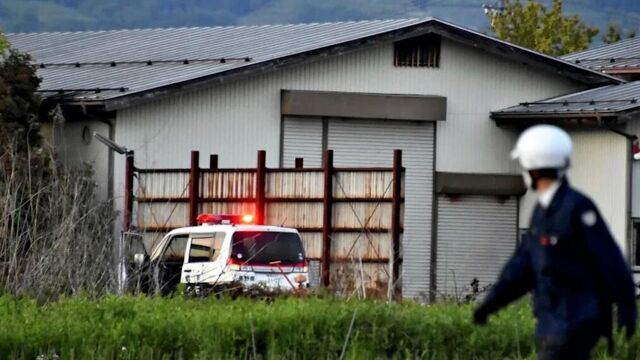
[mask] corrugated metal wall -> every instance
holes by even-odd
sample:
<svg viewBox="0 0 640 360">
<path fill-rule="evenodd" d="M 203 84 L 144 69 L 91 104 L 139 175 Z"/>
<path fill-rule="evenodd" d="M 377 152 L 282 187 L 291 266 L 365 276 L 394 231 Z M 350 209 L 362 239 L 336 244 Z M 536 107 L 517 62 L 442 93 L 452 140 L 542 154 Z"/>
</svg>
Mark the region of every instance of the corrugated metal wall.
<svg viewBox="0 0 640 360">
<path fill-rule="evenodd" d="M 627 138 L 609 131 L 583 131 L 581 132 L 572 132 L 571 136 L 574 144 L 574 155 L 572 167 L 569 173 L 569 179 L 575 187 L 589 195 L 596 203 L 608 224 L 613 234 L 621 248 L 626 251 L 627 247 L 627 226 L 630 213 L 629 204 L 630 147 Z"/>
<path fill-rule="evenodd" d="M 322 163 L 322 151 L 323 143 L 327 143 L 329 149 L 335 150 L 334 166 L 390 166 L 392 162 L 390 155 L 395 148 L 401 148 L 397 143 L 397 137 L 407 133 L 414 134 L 414 139 L 424 133 L 419 126 L 416 131 L 406 131 L 407 127 L 416 127 L 409 123 L 394 124 L 377 121 L 348 121 L 345 128 L 342 121 L 332 120 L 328 122 L 328 134 L 323 134 L 323 119 L 317 118 L 302 119 L 296 118 L 285 118 L 283 125 L 283 166 L 292 168 L 296 157 L 303 157 L 305 167 L 320 167 Z M 367 260 L 382 257 L 391 258 L 390 233 L 342 233 L 334 234 L 332 247 L 333 255 L 342 258 L 349 257 L 357 261 L 361 259 Z M 388 197 L 391 192 L 389 185 L 393 182 L 388 172 L 344 172 L 337 173 L 334 184 L 334 198 L 341 200 L 351 198 L 373 198 Z M 390 229 L 391 207 L 389 203 L 363 203 L 339 202 L 334 204 L 335 222 L 334 226 L 341 228 L 365 227 L 371 229 Z M 360 265 L 371 280 L 383 283 L 388 280 L 388 265 L 365 263 Z M 320 241 L 318 233 L 304 233 L 303 238 L 308 245 L 310 257 L 320 257 Z M 317 222 L 321 220 L 321 213 L 314 211 L 319 209 L 300 208 L 298 212 L 301 216 L 307 216 Z M 334 267 L 334 284 L 337 280 L 337 273 L 344 270 Z M 433 159 L 433 143 L 426 153 Z M 375 141 L 376 147 L 375 151 L 371 151 L 371 141 Z M 317 184 L 315 190 L 322 190 L 322 184 Z M 420 281 L 424 281 L 424 270 L 420 275 Z M 415 278 L 405 273 L 404 278 Z M 390 131 L 396 136 L 386 136 Z M 304 191 L 313 191 L 313 186 Z M 330 140 L 325 137 L 331 133 Z M 432 126 L 427 126 L 432 133 Z"/>
<path fill-rule="evenodd" d="M 53 131 L 53 139 L 57 154 L 66 167 L 67 166 L 83 169 L 86 163 L 91 165 L 94 172 L 94 176 L 97 183 L 97 187 L 95 191 L 96 199 L 102 201 L 108 198 L 109 191 L 108 187 L 109 169 L 109 149 L 101 143 L 93 138 L 93 131 L 109 138 L 109 126 L 103 122 L 95 120 L 94 121 L 78 122 L 66 122 L 62 124 L 55 124 Z"/>
<path fill-rule="evenodd" d="M 438 206 L 437 231 L 438 236 L 437 249 L 437 291 L 440 296 L 460 298 L 470 292 L 470 284 L 474 277 L 478 279 L 481 288 L 495 282 L 502 268 L 515 249 L 517 238 L 517 224 L 518 202 L 516 197 L 502 198 L 492 196 L 470 195 L 451 197 L 438 195 Z"/>
<path fill-rule="evenodd" d="M 297 199 L 323 199 L 324 180 L 323 172 L 304 172 L 300 173 L 288 172 L 267 173 L 266 185 L 267 184 L 266 198 Z M 299 229 L 321 229 L 323 222 L 323 202 L 290 202 L 268 203 L 265 216 L 265 223 L 295 227 Z M 322 233 L 317 231 L 304 231 L 300 232 L 305 248 L 307 257 L 316 262 L 322 257 Z"/>
<path fill-rule="evenodd" d="M 321 167 L 322 163 L 323 131 L 323 120 L 314 118 L 305 119 L 301 118 L 285 117 L 283 120 L 283 130 L 282 135 L 283 139 L 282 154 L 282 167 L 294 167 L 295 163 L 295 159 L 300 157 L 304 159 L 304 165 L 307 167 Z"/>
<path fill-rule="evenodd" d="M 632 179 L 631 183 L 632 187 L 632 198 L 631 202 L 632 218 L 640 218 L 640 161 L 636 160 L 632 162 Z M 625 131 L 636 136 L 640 136 L 640 117 L 636 117 L 636 119 L 629 121 L 627 124 Z"/>
<path fill-rule="evenodd" d="M 196 149 L 204 153 L 221 154 L 220 167 L 245 167 L 254 165 L 256 150 L 267 149 L 269 167 L 278 165 L 280 157 L 280 93 L 281 89 L 341 91 L 406 94 L 439 95 L 447 97 L 447 121 L 437 125 L 439 136 L 437 159 L 438 171 L 503 173 L 516 170 L 507 157 L 516 135 L 497 127 L 489 118 L 490 111 L 515 104 L 566 93 L 579 86 L 554 74 L 548 74 L 444 39 L 442 43 L 440 68 L 393 67 L 393 44 L 381 45 L 247 79 L 194 92 L 185 93 L 119 111 L 116 141 L 136 151 L 139 167 L 187 167 L 188 150 Z M 120 159 L 116 180 L 121 183 L 124 160 Z"/>
<path fill-rule="evenodd" d="M 636 223 L 640 217 L 640 161 L 632 159 L 631 173 L 631 216 Z M 640 282 L 640 268 L 635 258 L 635 254 L 636 250 L 640 245 L 636 240 L 638 238 L 637 231 L 630 231 L 630 239 L 628 251 L 631 264 L 634 265 L 634 278 L 636 282 Z M 625 131 L 640 137 L 640 117 L 636 116 L 634 120 L 628 121 Z M 632 221 L 629 228 L 632 229 L 633 223 Z"/>
<path fill-rule="evenodd" d="M 175 173 L 139 173 L 135 193 L 136 197 L 139 201 L 137 204 L 137 210 L 134 212 L 135 216 L 132 222 L 140 228 L 145 227 L 173 228 L 181 226 L 188 222 L 188 203 L 175 203 L 168 201 L 148 203 L 143 201 L 150 198 L 183 198 L 187 196 L 188 192 L 189 172 L 177 172 Z"/>
<path fill-rule="evenodd" d="M 403 165 L 406 169 L 406 194 L 404 219 L 402 288 L 405 297 L 428 297 L 429 282 L 431 231 L 431 222 L 424 219 L 431 219 L 434 158 L 434 123 L 420 122 L 341 119 L 328 119 L 326 139 L 322 137 L 322 119 L 297 119 L 285 118 L 283 130 L 283 164 L 290 167 L 296 157 L 305 157 L 305 165 L 317 166 L 321 165 L 322 142 L 326 141 L 328 149 L 334 150 L 334 167 L 355 166 L 391 166 L 393 160 L 389 155 L 395 149 L 403 149 Z M 347 173 L 336 176 L 334 194 L 335 198 L 356 197 L 375 198 L 390 193 L 391 180 L 388 173 Z M 390 228 L 390 204 L 364 203 L 357 204 L 337 203 L 334 207 L 338 226 L 347 227 L 351 224 L 366 223 L 368 228 Z M 388 244 L 389 234 L 370 234 L 354 242 L 352 234 L 338 234 L 334 235 L 335 248 L 356 257 L 373 258 L 377 252 L 389 257 L 390 248 L 379 244 Z M 365 264 L 364 267 L 376 267 L 381 274 L 386 270 L 375 264 Z M 378 188 L 362 188 L 362 184 L 377 184 Z M 371 179 L 371 176 L 380 176 L 380 179 Z"/>
<path fill-rule="evenodd" d="M 119 111 L 117 115 L 116 142 L 136 151 L 136 165 L 143 168 L 166 167 L 187 167 L 189 150 L 220 154 L 220 167 L 250 167 L 255 163 L 255 151 L 261 149 L 267 150 L 267 165 L 273 167 L 279 165 L 281 140 L 280 94 L 282 89 L 430 95 L 447 96 L 447 121 L 437 123 L 438 138 L 436 156 L 436 166 L 439 171 L 495 173 L 517 172 L 516 166 L 507 157 L 517 135 L 514 131 L 497 128 L 489 118 L 490 111 L 522 102 L 563 94 L 579 88 L 578 84 L 552 73 L 545 73 L 519 63 L 509 61 L 445 39 L 442 43 L 440 68 L 393 67 L 393 44 L 383 44 L 267 74 L 257 75 L 252 78 L 176 95 Z M 124 157 L 116 157 L 115 172 L 115 194 L 116 208 L 122 209 L 122 193 L 124 186 Z M 431 224 L 431 218 L 424 218 L 424 223 Z M 409 264 L 406 257 L 404 267 Z"/>
<path fill-rule="evenodd" d="M 264 194 L 264 223 L 295 228 L 300 231 L 307 257 L 314 262 L 312 276 L 318 276 L 318 261 L 322 258 L 323 248 L 324 184 L 325 169 L 266 169 L 263 193 L 259 189 L 256 169 L 205 169 L 194 168 L 196 178 L 200 179 L 197 193 L 187 191 L 191 180 L 190 169 L 136 169 L 134 219 L 135 231 L 143 235 L 148 250 L 169 230 L 190 225 L 190 203 L 198 204 L 198 213 L 231 214 L 257 214 L 256 204 L 259 194 Z M 389 166 L 375 168 L 347 167 L 330 169 L 334 186 L 328 199 L 333 204 L 329 232 L 331 244 L 331 287 L 340 293 L 350 293 L 354 288 L 371 290 L 383 294 L 389 289 L 391 273 L 390 267 L 394 258 L 392 233 L 393 194 L 390 190 L 394 181 L 393 163 Z M 403 212 L 402 200 L 405 195 L 402 191 L 404 175 L 400 174 L 401 190 L 397 204 L 399 213 Z M 388 151 L 387 158 L 393 158 L 393 151 Z M 318 283 L 318 278 L 314 277 L 311 283 Z"/>
<path fill-rule="evenodd" d="M 393 245 L 391 233 L 392 207 L 389 201 L 354 201 L 349 199 L 391 199 L 393 179 L 392 173 L 385 171 L 357 171 L 341 170 L 335 176 L 333 182 L 333 197 L 336 201 L 333 205 L 333 228 L 338 229 L 363 229 L 356 231 L 335 232 L 332 237 L 331 253 L 332 259 L 339 259 L 344 262 L 331 267 L 331 273 L 332 283 L 344 289 L 350 289 L 362 283 L 369 287 L 384 290 L 388 289 L 390 284 L 390 267 L 393 256 Z M 339 164 L 335 162 L 339 157 L 340 149 L 334 149 L 334 164 L 336 168 L 349 166 L 343 157 Z M 401 236 L 401 244 L 406 245 L 406 236 Z M 390 162 L 378 166 L 391 167 Z M 375 261 L 375 259 L 386 259 L 386 262 Z M 400 227 L 404 224 L 401 217 Z"/>
<path fill-rule="evenodd" d="M 435 136 L 433 123 L 424 122 L 416 123 L 397 121 L 353 120 L 330 120 L 328 126 L 328 149 L 334 150 L 334 166 L 390 166 L 393 160 L 387 155 L 395 149 L 403 149 L 403 165 L 406 169 L 404 228 L 403 239 L 403 264 L 402 277 L 403 297 L 428 297 L 429 282 L 432 204 Z M 365 216 L 371 209 L 362 209 L 361 216 Z M 336 183 L 339 187 L 344 181 L 336 178 Z M 390 187 L 384 191 L 391 192 Z"/>
</svg>

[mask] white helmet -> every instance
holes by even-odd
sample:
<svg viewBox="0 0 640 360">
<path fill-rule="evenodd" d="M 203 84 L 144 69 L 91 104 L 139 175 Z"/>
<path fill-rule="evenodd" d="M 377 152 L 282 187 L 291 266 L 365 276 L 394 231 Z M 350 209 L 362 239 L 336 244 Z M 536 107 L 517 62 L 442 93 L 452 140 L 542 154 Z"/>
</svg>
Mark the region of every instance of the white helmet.
<svg viewBox="0 0 640 360">
<path fill-rule="evenodd" d="M 519 138 L 514 149 L 511 153 L 512 159 L 519 160 L 521 165 L 525 170 L 548 169 L 566 169 L 569 167 L 572 153 L 572 144 L 571 139 L 565 131 L 555 126 L 547 125 L 536 125 L 525 130 Z"/>
</svg>

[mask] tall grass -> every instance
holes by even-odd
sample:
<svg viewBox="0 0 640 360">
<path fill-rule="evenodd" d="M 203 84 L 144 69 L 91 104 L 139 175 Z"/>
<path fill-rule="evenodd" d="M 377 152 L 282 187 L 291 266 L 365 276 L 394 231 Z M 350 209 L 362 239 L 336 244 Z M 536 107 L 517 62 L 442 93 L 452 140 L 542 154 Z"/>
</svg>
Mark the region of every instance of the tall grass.
<svg viewBox="0 0 640 360">
<path fill-rule="evenodd" d="M 112 288 L 114 277 L 114 246 L 112 232 L 113 209 L 110 203 L 99 203 L 94 198 L 95 185 L 91 178 L 90 170 L 68 170 L 58 164 L 52 152 L 42 148 L 22 150 L 14 143 L 0 143 L 0 292 L 32 296 L 44 302 L 63 294 L 89 293 L 95 295 L 102 295 Z"/>
<path fill-rule="evenodd" d="M 270 302 L 243 299 L 234 301 L 214 298 L 198 299 L 134 297 L 109 297 L 94 301 L 75 297 L 43 305 L 30 300 L 6 296 L 0 298 L 0 354 L 10 357 L 33 358 L 43 354 L 57 355 L 63 358 L 250 358 L 258 357 L 266 359 L 289 358 L 335 359 L 341 356 L 352 359 L 389 357 L 404 358 L 450 359 L 524 357 L 533 353 L 531 342 L 533 323 L 527 306 L 517 306 L 495 319 L 486 327 L 475 327 L 470 322 L 471 306 L 446 305 L 422 306 L 411 303 L 403 304 L 366 301 L 346 301 L 335 299 L 280 299 Z"/>
<path fill-rule="evenodd" d="M 410 303 L 388 303 L 372 301 L 347 301 L 332 298 L 278 299 L 269 302 L 246 299 L 187 299 L 179 297 L 125 297 L 108 296 L 98 300 L 79 297 L 65 298 L 42 306 L 33 300 L 6 296 L 0 297 L 0 358 L 129 359 L 281 359 L 373 359 L 378 358 L 447 359 L 535 359 L 533 340 L 534 321 L 526 301 L 510 307 L 491 319 L 488 325 L 480 327 L 470 323 L 472 305 L 443 304 L 427 306 Z M 628 344 L 618 337 L 616 359 L 637 359 L 640 346 L 640 337 L 636 335 Z M 603 340 L 596 351 L 596 359 L 608 358 Z"/>
</svg>

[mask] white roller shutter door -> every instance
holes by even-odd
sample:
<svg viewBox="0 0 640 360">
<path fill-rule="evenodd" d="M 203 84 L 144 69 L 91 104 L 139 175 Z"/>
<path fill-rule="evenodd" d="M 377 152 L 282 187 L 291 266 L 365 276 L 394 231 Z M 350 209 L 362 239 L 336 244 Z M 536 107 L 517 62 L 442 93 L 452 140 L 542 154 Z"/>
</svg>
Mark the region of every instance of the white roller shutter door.
<svg viewBox="0 0 640 360">
<path fill-rule="evenodd" d="M 460 297 L 469 292 L 469 285 L 474 278 L 478 278 L 481 287 L 494 283 L 502 268 L 515 249 L 517 238 L 517 228 L 518 204 L 516 196 L 502 199 L 495 196 L 471 195 L 465 195 L 457 197 L 449 197 L 439 194 L 438 199 L 437 232 L 437 291 L 439 295 L 454 296 Z"/>
<path fill-rule="evenodd" d="M 282 167 L 294 167 L 296 158 L 304 158 L 304 167 L 321 167 L 322 161 L 323 124 L 321 119 L 315 118 L 308 119 L 287 117 L 283 121 L 283 136 Z"/>
<path fill-rule="evenodd" d="M 334 163 L 335 167 L 346 166 L 392 166 L 394 148 L 403 150 L 403 165 L 406 169 L 405 182 L 405 197 L 404 230 L 402 244 L 403 257 L 402 272 L 403 297 L 428 299 L 429 289 L 430 251 L 431 237 L 434 159 L 434 124 L 429 122 L 415 122 L 368 120 L 339 120 L 331 119 L 328 125 L 328 149 L 334 150 Z"/>
<path fill-rule="evenodd" d="M 282 166 L 288 168 L 295 167 L 295 158 L 304 158 L 304 167 L 322 167 L 322 161 L 323 125 L 322 119 L 316 118 L 297 118 L 285 117 L 283 121 Z M 320 284 L 320 262 L 316 260 L 311 260 L 309 270 L 309 282 L 311 287 L 318 287 Z"/>
</svg>

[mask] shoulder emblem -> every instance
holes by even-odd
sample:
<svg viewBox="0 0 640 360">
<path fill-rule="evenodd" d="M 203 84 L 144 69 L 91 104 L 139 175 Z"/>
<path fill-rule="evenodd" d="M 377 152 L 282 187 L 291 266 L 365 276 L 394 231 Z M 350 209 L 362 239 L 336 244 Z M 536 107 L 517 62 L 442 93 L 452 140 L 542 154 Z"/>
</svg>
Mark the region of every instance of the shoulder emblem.
<svg viewBox="0 0 640 360">
<path fill-rule="evenodd" d="M 589 210 L 587 211 L 586 211 L 582 214 L 581 219 L 584 225 L 588 227 L 591 227 L 595 225 L 597 221 L 597 215 L 594 210 Z"/>
</svg>

